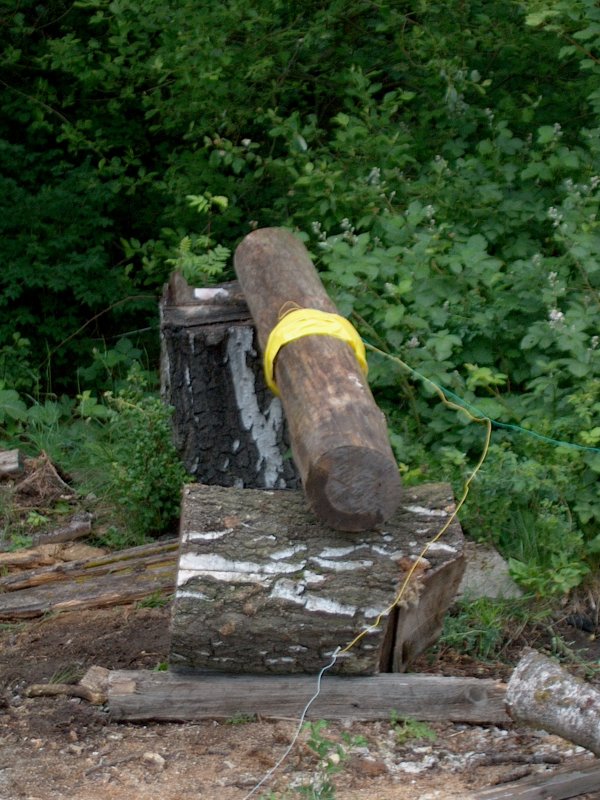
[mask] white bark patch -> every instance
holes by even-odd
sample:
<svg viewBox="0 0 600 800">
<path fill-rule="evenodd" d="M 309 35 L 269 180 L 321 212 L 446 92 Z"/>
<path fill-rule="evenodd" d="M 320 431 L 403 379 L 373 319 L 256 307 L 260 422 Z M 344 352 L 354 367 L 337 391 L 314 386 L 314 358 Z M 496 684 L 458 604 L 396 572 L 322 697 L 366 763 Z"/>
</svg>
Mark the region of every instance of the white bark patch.
<svg viewBox="0 0 600 800">
<path fill-rule="evenodd" d="M 208 301 L 228 298 L 229 292 L 220 286 L 219 288 L 194 288 L 194 298 L 201 301 Z"/>
<path fill-rule="evenodd" d="M 206 576 L 216 581 L 231 582 L 263 582 L 271 576 L 283 573 L 295 572 L 303 568 L 305 562 L 295 563 L 287 563 L 283 562 L 259 564 L 254 562 L 230 560 L 215 554 L 198 554 L 185 552 L 180 555 L 177 580 L 178 586 L 183 586 L 191 579 Z"/>
<path fill-rule="evenodd" d="M 296 546 L 277 551 L 270 554 L 270 558 L 273 560 L 278 560 L 285 559 L 307 549 L 307 545 L 298 545 Z"/>
<path fill-rule="evenodd" d="M 285 600 L 303 606 L 308 611 L 320 611 L 333 614 L 341 615 L 354 616 L 358 609 L 354 606 L 348 605 L 326 597 L 316 596 L 306 592 L 306 588 L 305 584 L 301 582 L 296 582 L 285 578 L 276 582 L 271 591 L 270 598 Z"/>
<path fill-rule="evenodd" d="M 373 560 L 342 561 L 338 561 L 316 557 L 311 557 L 309 560 L 326 570 L 339 571 L 348 571 L 371 567 L 373 564 Z"/>
<path fill-rule="evenodd" d="M 176 594 L 176 599 L 180 599 L 189 598 L 195 600 L 211 600 L 207 595 L 200 591 L 195 592 L 190 590 L 177 589 Z"/>
<path fill-rule="evenodd" d="M 233 532 L 234 528 L 227 528 L 216 531 L 208 531 L 204 532 L 190 531 L 183 535 L 183 543 L 189 543 L 197 541 L 208 541 L 220 539 Z"/>
<path fill-rule="evenodd" d="M 434 551 L 442 552 L 457 553 L 457 548 L 447 544 L 440 542 L 436 542 L 428 546 L 428 552 L 436 552 Z"/>
<path fill-rule="evenodd" d="M 354 546 L 350 546 L 348 547 L 334 547 L 326 548 L 319 554 L 323 558 L 336 558 L 345 556 L 350 554 L 354 552 L 357 548 Z"/>
<path fill-rule="evenodd" d="M 278 433 L 281 429 L 283 418 L 282 406 L 278 398 L 273 397 L 264 415 L 259 406 L 255 389 L 255 376 L 248 363 L 247 354 L 255 355 L 252 345 L 253 333 L 249 327 L 236 327 L 231 329 L 227 345 L 227 356 L 237 404 L 244 429 L 248 431 L 256 445 L 259 455 L 256 467 L 257 472 L 263 471 L 265 488 L 275 488 L 281 486 L 284 467 L 282 454 L 278 442 Z"/>
<path fill-rule="evenodd" d="M 412 505 L 408 506 L 403 506 L 405 510 L 415 514 L 420 515 L 439 517 L 444 517 L 448 516 L 448 512 L 444 510 L 440 509 L 428 509 L 424 507 L 417 505 Z"/>
</svg>

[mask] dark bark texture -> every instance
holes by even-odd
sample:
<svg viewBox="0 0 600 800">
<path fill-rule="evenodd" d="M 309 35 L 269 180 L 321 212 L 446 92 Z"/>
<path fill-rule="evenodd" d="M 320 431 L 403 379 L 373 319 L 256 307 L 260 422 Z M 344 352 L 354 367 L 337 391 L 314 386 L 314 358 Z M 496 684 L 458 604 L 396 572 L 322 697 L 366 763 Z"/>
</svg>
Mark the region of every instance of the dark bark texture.
<svg viewBox="0 0 600 800">
<path fill-rule="evenodd" d="M 165 290 L 161 303 L 162 377 L 163 397 L 173 408 L 174 441 L 187 471 L 202 483 L 229 486 L 263 488 L 296 488 L 301 484 L 291 455 L 287 427 L 280 402 L 265 386 L 253 323 L 238 284 L 234 282 L 207 289 L 195 289 L 187 284 L 181 276 L 174 274 Z"/>
</svg>

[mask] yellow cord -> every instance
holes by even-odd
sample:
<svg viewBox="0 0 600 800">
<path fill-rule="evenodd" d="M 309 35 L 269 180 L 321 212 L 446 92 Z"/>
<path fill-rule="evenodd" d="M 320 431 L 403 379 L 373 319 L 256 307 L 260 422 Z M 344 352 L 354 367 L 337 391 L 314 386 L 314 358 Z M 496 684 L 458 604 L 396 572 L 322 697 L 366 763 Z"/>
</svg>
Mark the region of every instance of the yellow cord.
<svg viewBox="0 0 600 800">
<path fill-rule="evenodd" d="M 419 565 L 420 560 L 424 558 L 429 549 L 443 536 L 454 521 L 467 498 L 471 484 L 483 464 L 488 453 L 491 440 L 492 428 L 492 421 L 486 417 L 478 417 L 474 415 L 467 409 L 447 399 L 443 391 L 435 384 L 424 376 L 419 376 L 432 386 L 444 404 L 451 409 L 461 411 L 472 421 L 486 425 L 486 434 L 483 451 L 476 466 L 465 481 L 461 498 L 454 510 L 439 532 L 426 544 L 406 575 L 394 600 L 385 610 L 381 612 L 373 623 L 362 631 L 347 645 L 339 651 L 339 656 L 351 650 L 365 635 L 379 627 L 382 619 L 390 613 L 401 601 L 412 577 Z M 371 345 L 367 345 L 368 349 L 398 363 L 402 366 L 407 367 L 400 359 L 385 352 Z"/>
</svg>

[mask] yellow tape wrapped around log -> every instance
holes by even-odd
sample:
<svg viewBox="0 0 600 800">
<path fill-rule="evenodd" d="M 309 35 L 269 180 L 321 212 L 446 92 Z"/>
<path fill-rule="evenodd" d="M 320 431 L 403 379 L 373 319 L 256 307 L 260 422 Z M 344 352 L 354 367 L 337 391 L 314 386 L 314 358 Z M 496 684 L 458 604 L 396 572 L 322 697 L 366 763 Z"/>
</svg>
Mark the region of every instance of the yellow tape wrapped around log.
<svg viewBox="0 0 600 800">
<path fill-rule="evenodd" d="M 274 368 L 275 360 L 280 349 L 289 343 L 304 337 L 314 335 L 324 335 L 339 339 L 347 343 L 352 348 L 365 376 L 368 372 L 365 347 L 358 333 L 349 321 L 340 315 L 309 308 L 301 308 L 288 312 L 271 331 L 265 349 L 263 363 L 266 383 L 274 395 L 280 395 L 274 376 Z"/>
</svg>

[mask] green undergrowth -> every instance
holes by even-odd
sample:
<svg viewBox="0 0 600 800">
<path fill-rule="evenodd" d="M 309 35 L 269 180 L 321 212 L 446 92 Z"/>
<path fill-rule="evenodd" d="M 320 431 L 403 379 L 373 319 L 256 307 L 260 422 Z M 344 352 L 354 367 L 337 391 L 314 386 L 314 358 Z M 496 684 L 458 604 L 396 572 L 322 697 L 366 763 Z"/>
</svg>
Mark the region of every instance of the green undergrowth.
<svg viewBox="0 0 600 800">
<path fill-rule="evenodd" d="M 0 34 L 4 85 L 0 119 L 0 312 L 0 354 L 0 432 L 4 441 L 45 450 L 105 507 L 117 510 L 105 529 L 108 542 L 167 529 L 177 511 L 174 498 L 183 476 L 166 436 L 168 416 L 155 394 L 125 376 L 135 360 L 150 374 L 158 368 L 157 297 L 172 268 L 179 269 L 195 284 L 232 278 L 232 254 L 242 237 L 259 226 L 286 226 L 304 240 L 332 298 L 365 339 L 388 355 L 370 354 L 370 385 L 388 420 L 393 447 L 406 486 L 432 480 L 449 481 L 458 495 L 483 449 L 484 429 L 443 404 L 421 374 L 496 422 L 490 449 L 460 517 L 471 537 L 497 545 L 523 589 L 537 597 L 561 599 L 592 577 L 600 561 L 600 218 L 599 10 L 595 0 L 482 0 L 400 3 L 330 0 L 304 3 L 302 13 L 274 0 L 220 4 L 147 0 L 142 16 L 134 0 L 39 3 L 25 0 L 7 12 Z"/>
</svg>

